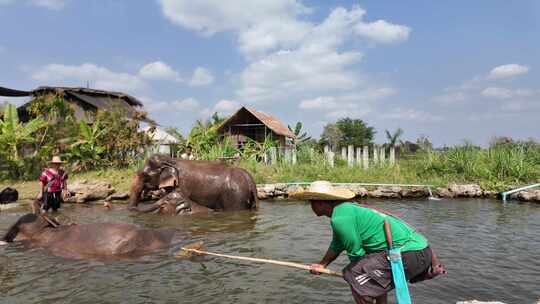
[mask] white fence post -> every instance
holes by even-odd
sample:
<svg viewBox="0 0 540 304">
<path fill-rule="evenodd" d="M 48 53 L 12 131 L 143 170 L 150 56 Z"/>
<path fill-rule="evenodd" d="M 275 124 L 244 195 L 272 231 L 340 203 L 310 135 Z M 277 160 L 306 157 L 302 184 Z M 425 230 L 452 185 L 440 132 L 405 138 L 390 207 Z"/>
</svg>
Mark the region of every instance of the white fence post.
<svg viewBox="0 0 540 304">
<path fill-rule="evenodd" d="M 395 147 L 393 146 L 391 147 L 390 148 L 390 152 L 389 157 L 390 165 L 395 165 Z"/>
<path fill-rule="evenodd" d="M 291 150 L 292 154 L 292 164 L 295 165 L 296 165 L 297 161 L 297 154 L 296 147 L 295 147 Z"/>
<path fill-rule="evenodd" d="M 342 160 L 346 160 L 347 158 L 347 147 L 342 147 L 341 150 L 341 158 Z"/>
<path fill-rule="evenodd" d="M 383 145 L 380 149 L 380 157 L 379 162 L 380 160 L 381 165 L 384 165 L 385 161 L 385 156 L 386 150 L 384 146 Z"/>
<path fill-rule="evenodd" d="M 329 150 L 326 154 L 328 162 L 328 164 L 331 166 L 329 167 L 334 167 L 334 156 L 335 156 L 334 152 L 330 151 Z"/>
<path fill-rule="evenodd" d="M 347 157 L 348 165 L 349 167 L 353 167 L 354 163 L 354 147 L 351 145 L 349 145 L 347 151 Z"/>
<path fill-rule="evenodd" d="M 277 163 L 277 148 L 275 147 L 271 147 L 270 150 L 270 164 L 273 165 Z"/>
<path fill-rule="evenodd" d="M 356 150 L 356 164 L 358 167 L 362 167 L 362 151 L 361 147 L 357 147 Z"/>
<path fill-rule="evenodd" d="M 369 150 L 368 146 L 364 146 L 363 149 L 362 157 L 363 159 L 363 168 L 364 170 L 368 170 L 369 168 Z"/>
<path fill-rule="evenodd" d="M 378 148 L 377 146 L 373 146 L 373 162 L 375 165 L 378 164 L 379 160 L 379 153 Z"/>
</svg>

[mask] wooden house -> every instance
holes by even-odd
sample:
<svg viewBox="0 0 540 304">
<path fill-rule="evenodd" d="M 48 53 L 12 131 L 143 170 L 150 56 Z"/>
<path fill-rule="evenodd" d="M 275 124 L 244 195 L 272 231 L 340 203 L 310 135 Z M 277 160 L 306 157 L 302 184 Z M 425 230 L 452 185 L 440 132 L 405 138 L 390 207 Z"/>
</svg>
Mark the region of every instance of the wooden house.
<svg viewBox="0 0 540 304">
<path fill-rule="evenodd" d="M 29 111 L 31 104 L 40 98 L 51 96 L 61 96 L 71 106 L 74 111 L 74 118 L 78 121 L 84 121 L 91 124 L 95 118 L 95 115 L 98 109 L 108 111 L 112 111 L 118 109 L 124 112 L 129 119 L 137 112 L 142 110 L 143 104 L 134 97 L 123 93 L 85 88 L 71 87 L 55 87 L 43 86 L 31 91 L 24 91 L 16 90 L 0 87 L 0 96 L 15 97 L 22 97 L 29 96 L 30 100 L 17 108 L 19 119 L 23 122 L 27 122 L 32 118 Z"/>
<path fill-rule="evenodd" d="M 278 149 L 293 148 L 293 141 L 295 137 L 294 133 L 286 126 L 276 118 L 268 114 L 244 106 L 220 125 L 217 131 L 224 136 L 231 138 L 236 147 L 241 148 L 246 142 L 248 138 L 261 143 L 267 138 L 278 143 Z"/>
</svg>

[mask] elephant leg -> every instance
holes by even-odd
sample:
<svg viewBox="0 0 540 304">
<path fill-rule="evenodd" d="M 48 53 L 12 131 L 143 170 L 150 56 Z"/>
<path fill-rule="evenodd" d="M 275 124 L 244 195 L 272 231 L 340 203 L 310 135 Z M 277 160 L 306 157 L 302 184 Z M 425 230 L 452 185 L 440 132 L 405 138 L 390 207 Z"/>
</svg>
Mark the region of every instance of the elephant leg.
<svg viewBox="0 0 540 304">
<path fill-rule="evenodd" d="M 132 183 L 129 195 L 129 198 L 128 209 L 132 209 L 136 210 L 140 200 L 141 194 L 144 188 L 145 182 L 144 184 L 145 177 L 144 179 L 145 175 L 143 172 L 138 172 L 135 177 Z"/>
</svg>

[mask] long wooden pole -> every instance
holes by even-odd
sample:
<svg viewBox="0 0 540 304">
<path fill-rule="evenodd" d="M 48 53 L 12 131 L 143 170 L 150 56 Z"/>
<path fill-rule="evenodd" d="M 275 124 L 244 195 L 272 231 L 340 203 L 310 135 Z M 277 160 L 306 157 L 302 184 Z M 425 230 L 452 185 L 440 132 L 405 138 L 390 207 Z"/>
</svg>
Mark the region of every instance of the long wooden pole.
<svg viewBox="0 0 540 304">
<path fill-rule="evenodd" d="M 246 261 L 261 263 L 265 263 L 278 265 L 296 268 L 307 270 L 312 270 L 312 268 L 308 265 L 298 263 L 281 261 L 268 259 L 257 258 L 229 255 L 209 252 L 196 249 L 186 248 L 183 247 L 182 250 L 193 253 L 198 254 L 227 258 Z M 316 271 L 326 274 L 339 277 L 343 277 L 341 273 L 329 269 L 323 268 L 325 269 L 319 269 Z"/>
</svg>

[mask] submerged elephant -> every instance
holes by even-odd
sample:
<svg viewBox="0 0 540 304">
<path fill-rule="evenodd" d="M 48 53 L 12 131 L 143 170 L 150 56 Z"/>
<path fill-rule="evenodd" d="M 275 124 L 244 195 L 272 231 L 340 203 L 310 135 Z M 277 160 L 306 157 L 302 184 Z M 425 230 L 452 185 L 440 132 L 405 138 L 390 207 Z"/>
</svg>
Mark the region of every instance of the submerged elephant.
<svg viewBox="0 0 540 304">
<path fill-rule="evenodd" d="M 129 197 L 129 209 L 147 212 L 156 212 L 173 214 L 184 213 L 191 213 L 210 210 L 223 211 L 230 211 L 252 209 L 257 209 L 257 192 L 256 185 L 252 177 L 246 170 L 218 162 L 175 159 L 165 155 L 156 154 L 149 157 L 142 170 L 138 172 L 132 184 Z M 168 194 L 159 201 L 149 206 L 138 207 L 142 192 L 160 189 L 165 189 Z M 164 205 L 169 210 L 164 211 Z M 171 212 L 172 208 L 176 212 Z"/>
<path fill-rule="evenodd" d="M 10 227 L 2 239 L 4 242 L 25 241 L 51 250 L 53 254 L 68 258 L 105 258 L 109 257 L 124 258 L 136 257 L 169 247 L 172 243 L 176 233 L 175 229 L 143 229 L 131 224 L 119 223 L 104 223 L 73 225 L 62 225 L 45 215 L 37 215 L 32 213 L 24 215 L 14 224 Z"/>
<path fill-rule="evenodd" d="M 214 211 L 211 209 L 193 202 L 188 202 L 180 192 L 174 190 L 167 194 L 162 197 L 155 203 L 143 206 L 138 206 L 136 210 L 143 212 L 148 212 L 169 215 L 191 214 L 196 213 L 206 213 Z"/>
</svg>

